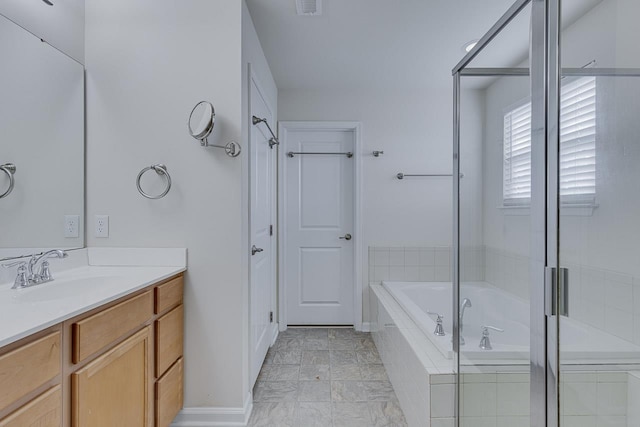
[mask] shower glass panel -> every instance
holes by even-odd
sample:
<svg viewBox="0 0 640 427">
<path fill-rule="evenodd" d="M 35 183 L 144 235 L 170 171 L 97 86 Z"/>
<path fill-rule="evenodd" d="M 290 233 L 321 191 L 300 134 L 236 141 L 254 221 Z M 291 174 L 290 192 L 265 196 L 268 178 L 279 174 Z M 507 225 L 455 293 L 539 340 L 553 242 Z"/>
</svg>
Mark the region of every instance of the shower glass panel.
<svg viewBox="0 0 640 427">
<path fill-rule="evenodd" d="M 544 289 L 543 275 L 531 276 L 532 266 L 539 260 L 538 251 L 544 253 L 544 228 L 538 231 L 535 215 L 544 212 L 544 188 L 538 184 L 545 173 L 544 157 L 532 156 L 534 141 L 532 130 L 533 113 L 540 110 L 541 97 L 532 97 L 530 34 L 532 7 L 519 2 L 523 6 L 519 12 L 475 58 L 460 70 L 459 110 L 459 172 L 464 175 L 459 180 L 457 272 L 458 297 L 454 303 L 459 326 L 458 365 L 458 425 L 467 427 L 490 426 L 530 426 L 531 348 L 530 306 L 532 281 L 536 280 L 537 289 Z M 536 243 L 539 247 L 534 257 L 531 249 Z"/>
<path fill-rule="evenodd" d="M 561 286 L 567 293 L 559 293 L 559 307 L 568 309 L 559 317 L 560 407 L 560 426 L 640 426 L 640 140 L 640 25 L 640 2 L 636 0 L 583 1 L 580 8 L 569 2 L 563 3 L 561 14 L 561 67 L 558 172 L 560 210 L 559 223 L 559 258 Z"/>
</svg>

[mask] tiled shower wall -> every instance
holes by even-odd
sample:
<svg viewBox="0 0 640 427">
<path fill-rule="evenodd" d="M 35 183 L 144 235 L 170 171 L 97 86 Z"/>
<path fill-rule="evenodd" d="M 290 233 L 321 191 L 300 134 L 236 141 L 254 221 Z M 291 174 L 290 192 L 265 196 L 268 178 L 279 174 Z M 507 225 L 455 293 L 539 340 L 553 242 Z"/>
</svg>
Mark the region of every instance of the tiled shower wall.
<svg viewBox="0 0 640 427">
<path fill-rule="evenodd" d="M 427 282 L 451 280 L 451 251 L 449 247 L 369 247 L 369 282 L 379 282 L 384 280 L 397 281 L 420 281 Z"/>
<path fill-rule="evenodd" d="M 384 280 L 397 281 L 444 282 L 451 281 L 452 263 L 451 247 L 369 247 L 369 283 L 378 283 Z M 464 264 L 462 270 L 463 280 L 470 280 L 483 281 L 485 272 L 484 263 L 485 256 L 484 247 L 463 248 L 462 257 Z"/>
</svg>

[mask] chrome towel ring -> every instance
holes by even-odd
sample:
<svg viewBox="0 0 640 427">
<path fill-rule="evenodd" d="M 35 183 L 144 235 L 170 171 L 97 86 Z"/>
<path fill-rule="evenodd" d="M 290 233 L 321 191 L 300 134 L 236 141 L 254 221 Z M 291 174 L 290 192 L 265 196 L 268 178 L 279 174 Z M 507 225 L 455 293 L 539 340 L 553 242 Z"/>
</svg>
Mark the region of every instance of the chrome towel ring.
<svg viewBox="0 0 640 427">
<path fill-rule="evenodd" d="M 165 165 L 161 164 L 156 164 L 144 168 L 140 172 L 137 177 L 136 185 L 138 190 L 140 194 L 146 198 L 155 200 L 156 199 L 160 199 L 166 196 L 169 192 L 171 188 L 172 182 L 171 178 L 169 174 Z M 141 187 L 141 179 L 144 174 L 149 170 L 153 170 L 159 175 L 163 175 L 166 179 L 167 184 L 165 190 L 160 194 L 156 196 L 150 195 L 143 191 Z"/>
<path fill-rule="evenodd" d="M 16 171 L 16 166 L 11 163 L 7 163 L 0 166 L 0 170 L 4 172 L 8 176 L 9 180 L 9 184 L 8 188 L 4 193 L 0 194 L 0 199 L 7 197 L 12 191 L 14 189 L 15 181 L 14 175 Z"/>
</svg>

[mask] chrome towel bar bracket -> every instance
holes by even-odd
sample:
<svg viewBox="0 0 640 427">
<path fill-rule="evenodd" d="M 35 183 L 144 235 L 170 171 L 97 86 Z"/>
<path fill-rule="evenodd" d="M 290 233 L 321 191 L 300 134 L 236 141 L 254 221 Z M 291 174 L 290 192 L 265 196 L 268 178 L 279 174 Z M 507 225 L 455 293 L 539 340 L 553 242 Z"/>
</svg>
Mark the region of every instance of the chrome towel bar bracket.
<svg viewBox="0 0 640 427">
<path fill-rule="evenodd" d="M 144 168 L 140 172 L 137 177 L 136 184 L 138 190 L 140 194 L 146 198 L 154 200 L 163 198 L 168 194 L 170 190 L 172 185 L 172 181 L 170 176 L 165 165 L 161 164 L 156 164 Z M 159 175 L 163 175 L 166 179 L 166 187 L 164 191 L 160 194 L 155 196 L 150 195 L 142 190 L 141 185 L 141 179 L 144 174 L 149 170 L 153 170 Z"/>
<path fill-rule="evenodd" d="M 9 185 L 7 189 L 4 193 L 0 194 L 0 199 L 7 197 L 14 189 L 15 181 L 14 175 L 15 175 L 17 169 L 15 165 L 11 163 L 7 163 L 0 166 L 0 170 L 6 174 L 9 179 Z"/>
</svg>

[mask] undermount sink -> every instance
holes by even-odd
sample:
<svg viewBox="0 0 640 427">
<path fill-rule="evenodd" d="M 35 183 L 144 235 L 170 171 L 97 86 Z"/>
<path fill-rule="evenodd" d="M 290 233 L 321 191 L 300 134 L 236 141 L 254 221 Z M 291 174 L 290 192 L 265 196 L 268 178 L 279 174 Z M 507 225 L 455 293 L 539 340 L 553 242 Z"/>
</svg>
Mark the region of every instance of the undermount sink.
<svg viewBox="0 0 640 427">
<path fill-rule="evenodd" d="M 50 282 L 45 283 L 22 289 L 13 290 L 14 294 L 12 299 L 22 302 L 45 302 L 55 300 L 64 299 L 78 295 L 78 287 L 96 287 L 96 289 L 108 282 L 122 278 L 118 276 L 91 276 L 89 277 L 63 279 L 56 279 Z"/>
</svg>

